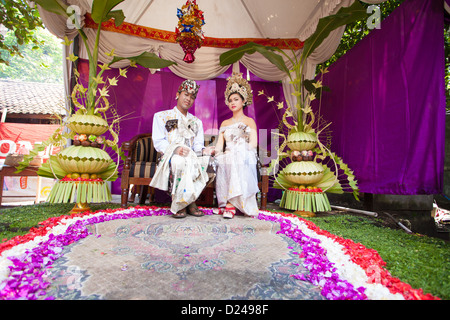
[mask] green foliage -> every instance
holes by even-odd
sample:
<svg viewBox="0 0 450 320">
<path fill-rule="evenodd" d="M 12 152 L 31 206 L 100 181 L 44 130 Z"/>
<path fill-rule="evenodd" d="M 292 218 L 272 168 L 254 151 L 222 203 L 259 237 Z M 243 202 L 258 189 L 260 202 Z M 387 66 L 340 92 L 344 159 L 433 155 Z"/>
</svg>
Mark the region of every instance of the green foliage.
<svg viewBox="0 0 450 320">
<path fill-rule="evenodd" d="M 37 28 L 34 34 L 34 39 L 39 43 L 36 45 L 31 43 L 19 45 L 18 40 L 13 31 L 8 32 L 4 39 L 4 44 L 8 46 L 16 46 L 21 54 L 10 55 L 8 51 L 0 49 L 0 53 L 4 58 L 6 63 L 0 64 L 0 78 L 33 82 L 62 83 L 63 79 L 62 42 L 45 29 L 41 28 Z"/>
<path fill-rule="evenodd" d="M 356 243 L 360 243 L 369 248 L 375 249 L 386 263 L 386 268 L 393 276 L 409 284 L 414 288 L 422 288 L 425 293 L 430 293 L 444 299 L 450 299 L 450 243 L 440 239 L 414 234 L 408 234 L 401 230 L 381 227 L 381 220 L 344 214 L 337 214 L 332 216 L 308 218 L 320 228 L 340 237 L 351 239 Z"/>
<path fill-rule="evenodd" d="M 315 32 L 306 40 L 305 40 L 302 53 L 302 59 L 305 59 L 312 54 L 312 53 L 329 35 L 332 31 L 344 25 L 356 22 L 359 23 L 365 22 L 367 17 L 366 9 L 361 5 L 359 1 L 355 1 L 350 7 L 344 7 L 340 8 L 338 12 L 334 15 L 328 16 L 320 19 Z"/>
<path fill-rule="evenodd" d="M 0 32 L 0 64 L 8 64 L 9 62 L 5 57 L 8 55 L 21 55 L 21 51 L 20 46 L 29 43 L 33 43 L 36 48 L 41 43 L 34 36 L 34 30 L 42 26 L 42 25 L 37 8 L 30 8 L 27 0 L 0 0 L 0 27 L 2 24 L 6 31 L 13 32 L 16 41 L 12 43 L 7 43 L 3 34 Z"/>
<path fill-rule="evenodd" d="M 107 0 L 105 1 L 94 1 L 92 7 L 92 19 L 97 23 L 101 23 L 106 21 L 110 19 L 114 17 L 116 26 L 121 25 L 125 18 L 124 14 L 123 14 L 122 10 L 111 10 L 125 0 Z"/>
<path fill-rule="evenodd" d="M 47 218 L 56 217 L 64 215 L 68 215 L 72 208 L 74 208 L 74 203 L 55 204 L 43 203 L 42 204 L 26 206 L 21 206 L 0 210 L 0 241 L 4 241 L 6 239 L 10 239 L 15 236 L 27 234 L 32 227 L 39 227 L 39 222 L 45 221 Z M 119 208 L 120 204 L 103 203 L 105 204 L 90 204 L 91 211 L 103 210 L 109 208 Z"/>
</svg>

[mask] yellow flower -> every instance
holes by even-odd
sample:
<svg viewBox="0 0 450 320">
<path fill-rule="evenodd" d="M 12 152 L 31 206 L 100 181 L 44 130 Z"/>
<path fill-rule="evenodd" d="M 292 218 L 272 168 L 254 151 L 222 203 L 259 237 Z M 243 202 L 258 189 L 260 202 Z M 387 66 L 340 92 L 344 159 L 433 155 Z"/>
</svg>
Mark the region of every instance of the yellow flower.
<svg viewBox="0 0 450 320">
<path fill-rule="evenodd" d="M 115 77 L 111 79 L 108 79 L 110 87 L 111 86 L 117 86 L 118 81 L 116 77 Z"/>
<path fill-rule="evenodd" d="M 293 114 L 288 110 L 287 109 L 285 113 L 287 117 L 293 117 Z"/>
<path fill-rule="evenodd" d="M 268 97 L 268 101 L 266 102 L 270 102 L 274 101 L 274 97 L 272 96 L 273 97 Z"/>
<path fill-rule="evenodd" d="M 111 68 L 110 69 L 108 64 L 103 64 L 100 66 L 101 70 L 110 70 Z"/>
<path fill-rule="evenodd" d="M 111 49 L 113 50 L 109 53 L 104 53 L 108 56 L 112 56 L 110 57 L 116 56 L 115 52 L 114 54 L 115 50 L 116 49 Z"/>
<path fill-rule="evenodd" d="M 99 75 L 96 77 L 91 78 L 98 84 L 102 84 L 106 82 L 103 81 L 103 78 Z"/>
<path fill-rule="evenodd" d="M 126 78 L 127 76 L 126 75 L 127 71 L 128 70 L 119 68 L 120 77 L 121 76 L 122 76 Z"/>
<path fill-rule="evenodd" d="M 74 42 L 72 41 L 70 41 L 67 37 L 66 35 L 64 38 L 64 41 L 61 42 L 63 45 L 68 46 Z"/>
<path fill-rule="evenodd" d="M 83 94 L 87 91 L 87 87 L 86 89 L 83 85 L 80 84 L 78 87 L 78 91 Z"/>
<path fill-rule="evenodd" d="M 262 91 L 258 91 L 258 96 L 263 95 L 264 95 L 264 90 L 260 90 Z"/>
<path fill-rule="evenodd" d="M 105 97 L 109 96 L 108 91 L 106 87 L 101 88 L 103 89 L 99 89 L 100 96 Z"/>
<path fill-rule="evenodd" d="M 74 62 L 78 59 L 77 55 L 76 57 L 72 52 L 66 59 L 71 61 Z"/>
<path fill-rule="evenodd" d="M 285 103 L 281 102 L 277 104 L 278 108 L 279 109 L 280 109 L 284 108 L 284 104 Z"/>
<path fill-rule="evenodd" d="M 322 81 L 320 80 L 315 83 L 313 83 L 313 85 L 316 89 L 322 87 Z"/>
<path fill-rule="evenodd" d="M 316 99 L 316 97 L 314 93 L 313 94 L 312 92 L 309 96 L 311 102 L 312 101 Z"/>
</svg>

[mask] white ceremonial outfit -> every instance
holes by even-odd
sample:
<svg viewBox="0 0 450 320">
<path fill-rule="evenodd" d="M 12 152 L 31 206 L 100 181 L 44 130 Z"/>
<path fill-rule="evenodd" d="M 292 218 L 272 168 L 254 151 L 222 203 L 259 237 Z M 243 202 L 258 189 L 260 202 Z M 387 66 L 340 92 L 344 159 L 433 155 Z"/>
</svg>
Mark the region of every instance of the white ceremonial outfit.
<svg viewBox="0 0 450 320">
<path fill-rule="evenodd" d="M 224 153 L 216 156 L 217 164 L 216 187 L 216 194 L 219 207 L 225 207 L 228 201 L 236 208 L 243 213 L 249 216 L 257 216 L 259 212 L 256 195 L 259 191 L 257 173 L 257 158 L 256 149 L 249 146 L 250 133 L 252 129 L 240 121 L 231 125 L 220 128 L 220 132 L 224 134 L 224 139 L 226 142 L 226 148 Z"/>
<path fill-rule="evenodd" d="M 201 120 L 189 113 L 185 117 L 175 106 L 173 109 L 156 113 L 153 119 L 152 138 L 154 147 L 156 151 L 164 153 L 149 186 L 170 192 L 172 197 L 171 212 L 176 213 L 195 201 L 199 196 L 208 182 L 208 178 L 207 167 L 209 163 L 210 156 L 201 156 L 204 145 L 204 140 L 203 125 Z M 183 146 L 187 146 L 190 150 L 188 156 L 184 157 L 173 153 L 177 148 Z"/>
</svg>

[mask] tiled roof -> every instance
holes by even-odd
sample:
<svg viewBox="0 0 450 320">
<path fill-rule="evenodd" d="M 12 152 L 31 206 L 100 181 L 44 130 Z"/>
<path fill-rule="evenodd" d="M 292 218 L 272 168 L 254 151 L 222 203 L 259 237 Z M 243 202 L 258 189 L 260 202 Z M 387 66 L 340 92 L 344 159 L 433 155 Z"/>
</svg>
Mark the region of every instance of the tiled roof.
<svg viewBox="0 0 450 320">
<path fill-rule="evenodd" d="M 0 79 L 0 111 L 7 107 L 8 113 L 21 114 L 45 114 L 52 115 L 57 114 L 66 115 L 65 104 L 64 84 L 55 84 L 31 82 L 23 82 L 10 80 Z"/>
</svg>

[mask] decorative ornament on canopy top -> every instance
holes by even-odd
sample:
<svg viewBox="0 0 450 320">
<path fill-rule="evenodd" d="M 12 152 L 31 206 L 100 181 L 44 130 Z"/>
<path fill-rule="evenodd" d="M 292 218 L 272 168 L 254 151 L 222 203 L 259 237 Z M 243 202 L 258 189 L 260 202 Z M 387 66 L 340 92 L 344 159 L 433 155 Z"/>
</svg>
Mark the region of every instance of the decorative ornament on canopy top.
<svg viewBox="0 0 450 320">
<path fill-rule="evenodd" d="M 196 0 L 187 0 L 186 4 L 180 9 L 177 9 L 177 16 L 179 20 L 176 30 L 176 40 L 180 45 L 185 53 L 184 61 L 187 63 L 191 63 L 195 61 L 194 52 L 203 45 L 204 38 L 204 34 L 202 30 L 202 27 L 205 23 L 203 11 L 199 10 Z"/>
</svg>

